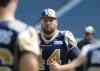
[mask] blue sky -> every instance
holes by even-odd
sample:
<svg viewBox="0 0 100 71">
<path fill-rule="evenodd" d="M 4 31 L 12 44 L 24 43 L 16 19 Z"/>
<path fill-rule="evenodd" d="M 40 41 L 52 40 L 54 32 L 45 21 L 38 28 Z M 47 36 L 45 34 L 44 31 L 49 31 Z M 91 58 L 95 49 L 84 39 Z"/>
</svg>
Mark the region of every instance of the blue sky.
<svg viewBox="0 0 100 71">
<path fill-rule="evenodd" d="M 71 30 L 75 35 L 75 36 L 80 37 L 84 36 L 81 34 L 84 32 L 84 28 L 89 25 L 91 25 L 95 26 L 96 30 L 96 37 L 100 37 L 99 26 L 100 28 L 100 3 L 99 5 L 100 1 L 100 0 L 82 0 L 82 2 L 78 4 L 72 9 L 67 12 L 65 12 L 62 16 L 57 19 L 59 19 L 60 29 L 63 30 Z M 33 24 L 37 25 L 36 24 L 39 20 L 40 14 L 42 10 L 42 9 L 47 8 L 52 8 L 56 10 L 56 11 L 63 7 L 63 5 L 68 3 L 72 0 L 20 0 L 18 8 L 16 13 L 16 17 L 19 19 L 20 19 L 25 22 L 31 25 Z"/>
</svg>

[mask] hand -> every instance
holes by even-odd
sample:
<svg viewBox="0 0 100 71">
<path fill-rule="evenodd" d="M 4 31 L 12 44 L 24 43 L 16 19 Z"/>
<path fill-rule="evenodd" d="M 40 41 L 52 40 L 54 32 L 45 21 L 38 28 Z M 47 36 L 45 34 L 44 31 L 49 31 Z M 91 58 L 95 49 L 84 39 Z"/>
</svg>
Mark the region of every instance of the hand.
<svg viewBox="0 0 100 71">
<path fill-rule="evenodd" d="M 49 63 L 50 67 L 50 71 L 62 71 L 61 65 L 56 62 L 55 60 L 51 59 Z"/>
</svg>

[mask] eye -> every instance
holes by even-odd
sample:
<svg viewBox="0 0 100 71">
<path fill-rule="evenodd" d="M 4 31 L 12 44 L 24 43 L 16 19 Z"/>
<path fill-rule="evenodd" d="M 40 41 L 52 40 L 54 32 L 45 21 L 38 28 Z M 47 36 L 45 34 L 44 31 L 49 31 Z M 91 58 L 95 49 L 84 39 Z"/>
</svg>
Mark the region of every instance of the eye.
<svg viewBox="0 0 100 71">
<path fill-rule="evenodd" d="M 51 22 L 57 19 L 53 18 L 43 18 L 44 22 Z"/>
<path fill-rule="evenodd" d="M 50 23 L 51 22 L 55 19 L 49 19 Z"/>
</svg>

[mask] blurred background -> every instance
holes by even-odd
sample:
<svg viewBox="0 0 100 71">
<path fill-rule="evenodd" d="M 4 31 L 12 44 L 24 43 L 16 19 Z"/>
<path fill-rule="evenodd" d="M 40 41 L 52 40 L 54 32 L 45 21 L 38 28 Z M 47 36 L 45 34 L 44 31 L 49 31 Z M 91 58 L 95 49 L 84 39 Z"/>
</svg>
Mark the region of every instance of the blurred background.
<svg viewBox="0 0 100 71">
<path fill-rule="evenodd" d="M 84 28 L 89 25 L 93 25 L 96 29 L 96 38 L 99 38 L 100 36 L 100 30 L 99 32 L 100 28 L 99 30 L 100 26 L 100 0 L 19 0 L 19 5 L 16 13 L 16 17 L 19 19 L 20 19 L 30 25 L 34 25 L 36 29 L 39 29 L 40 27 L 40 15 L 42 10 L 46 8 L 54 8 L 52 9 L 56 10 L 59 22 L 60 28 L 62 30 L 69 30 L 73 32 L 75 36 L 76 37 L 80 38 L 82 37 L 84 32 Z"/>
</svg>

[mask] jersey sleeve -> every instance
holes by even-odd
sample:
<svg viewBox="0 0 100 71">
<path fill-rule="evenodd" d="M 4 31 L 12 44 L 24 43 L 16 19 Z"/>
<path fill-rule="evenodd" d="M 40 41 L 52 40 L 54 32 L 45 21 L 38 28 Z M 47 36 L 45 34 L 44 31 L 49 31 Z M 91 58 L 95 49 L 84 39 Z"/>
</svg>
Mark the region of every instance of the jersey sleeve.
<svg viewBox="0 0 100 71">
<path fill-rule="evenodd" d="M 69 44 L 73 47 L 77 47 L 77 42 L 74 36 L 70 31 L 66 31 L 65 34 L 65 41 L 67 45 Z"/>
<path fill-rule="evenodd" d="M 39 41 L 37 33 L 32 27 L 29 27 L 28 29 L 20 33 L 18 37 L 18 41 L 20 48 L 21 51 L 28 51 L 34 53 L 35 55 L 39 55 L 40 54 L 39 45 Z"/>
<path fill-rule="evenodd" d="M 78 47 L 77 46 L 77 42 L 74 36 L 70 31 L 66 31 L 65 34 L 65 43 L 67 44 L 68 48 L 67 47 L 68 53 L 68 55 L 69 59 L 73 60 L 74 59 L 79 55 L 80 51 Z"/>
</svg>

